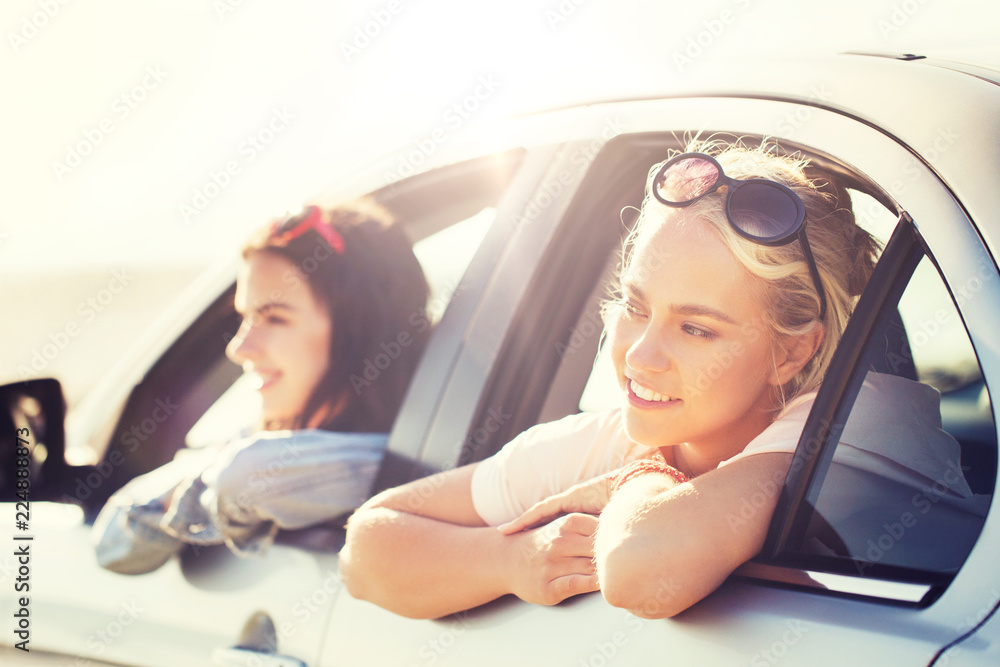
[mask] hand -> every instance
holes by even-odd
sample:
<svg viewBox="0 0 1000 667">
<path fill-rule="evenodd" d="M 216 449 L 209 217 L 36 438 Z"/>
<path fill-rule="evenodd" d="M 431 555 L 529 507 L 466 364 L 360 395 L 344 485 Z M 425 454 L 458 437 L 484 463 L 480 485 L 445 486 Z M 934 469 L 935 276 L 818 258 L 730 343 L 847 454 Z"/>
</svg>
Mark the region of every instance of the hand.
<svg viewBox="0 0 1000 667">
<path fill-rule="evenodd" d="M 575 513 L 598 515 L 609 501 L 610 493 L 610 482 L 606 476 L 601 476 L 573 486 L 561 493 L 550 497 L 535 504 L 519 517 L 497 527 L 503 534 L 509 535 L 547 523 L 557 516 Z"/>
<path fill-rule="evenodd" d="M 509 591 L 527 602 L 548 605 L 556 604 L 571 596 L 600 590 L 594 560 L 594 534 L 597 528 L 597 518 L 587 514 L 569 514 L 536 529 L 518 532 L 508 538 L 513 551 L 510 558 L 511 570 L 508 576 Z"/>
</svg>

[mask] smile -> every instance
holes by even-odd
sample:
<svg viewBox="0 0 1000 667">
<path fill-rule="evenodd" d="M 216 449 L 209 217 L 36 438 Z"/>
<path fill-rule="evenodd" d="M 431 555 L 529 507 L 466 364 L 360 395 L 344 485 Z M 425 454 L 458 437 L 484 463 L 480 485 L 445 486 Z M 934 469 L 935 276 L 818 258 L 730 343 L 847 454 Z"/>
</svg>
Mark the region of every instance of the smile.
<svg viewBox="0 0 1000 667">
<path fill-rule="evenodd" d="M 254 388 L 258 391 L 263 391 L 268 389 L 275 384 L 280 377 L 281 373 L 276 371 L 265 371 L 255 370 L 254 372 L 257 377 L 257 381 Z"/>
<path fill-rule="evenodd" d="M 653 390 L 641 385 L 634 380 L 629 380 L 628 386 L 631 394 L 643 401 L 654 403 L 670 403 L 679 401 L 679 399 L 663 395 Z"/>
</svg>

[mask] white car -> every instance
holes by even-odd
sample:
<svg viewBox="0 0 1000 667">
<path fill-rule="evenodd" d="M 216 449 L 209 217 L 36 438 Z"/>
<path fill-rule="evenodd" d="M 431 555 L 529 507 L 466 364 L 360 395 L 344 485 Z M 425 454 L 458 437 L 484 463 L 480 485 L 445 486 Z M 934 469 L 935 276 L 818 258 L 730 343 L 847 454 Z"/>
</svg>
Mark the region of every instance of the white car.
<svg viewBox="0 0 1000 667">
<path fill-rule="evenodd" d="M 320 197 L 320 202 L 371 193 L 406 223 L 436 291 L 427 316 L 439 321 L 397 420 L 375 491 L 488 456 L 530 425 L 608 404 L 605 360 L 594 362 L 600 336 L 599 302 L 626 230 L 649 168 L 691 135 L 773 140 L 842 175 L 850 185 L 858 220 L 887 242 L 874 276 L 861 298 L 806 426 L 763 551 L 707 598 L 674 619 L 643 620 L 609 605 L 595 592 L 550 608 L 509 598 L 441 620 L 410 620 L 352 598 L 341 585 L 336 555 L 344 534 L 337 524 L 285 534 L 263 559 L 239 559 L 223 548 L 189 550 L 148 575 L 122 576 L 98 568 L 90 539 L 91 522 L 107 497 L 123 484 L 233 425 L 218 419 L 239 393 L 238 370 L 222 352 L 238 321 L 232 307 L 235 266 L 208 278 L 91 393 L 64 438 L 58 384 L 40 382 L 4 387 L 18 427 L 31 436 L 30 508 L 16 506 L 14 434 L 4 435 L 1 490 L 8 526 L 27 508 L 29 530 L 14 530 L 0 557 L 0 594 L 6 621 L 0 657 L 23 655 L 15 646 L 27 636 L 31 652 L 58 656 L 59 664 L 192 665 L 601 665 L 680 662 L 701 665 L 1000 665 L 1000 510 L 988 507 L 997 482 L 998 434 L 990 389 L 1000 385 L 1000 50 L 950 57 L 845 54 L 827 58 L 762 62 L 733 71 L 708 72 L 687 89 L 654 91 L 643 99 L 608 100 L 513 120 L 490 133 L 453 136 L 428 156 L 411 145 Z M 915 378 L 942 391 L 942 427 L 961 443 L 963 474 L 983 501 L 984 517 L 951 512 L 935 479 L 918 492 L 878 477 L 851 478 L 850 494 L 842 494 L 845 477 L 829 460 L 860 383 L 869 370 Z M 28 603 L 20 603 L 18 549 L 30 544 Z M 69 465 L 74 461 L 93 451 L 92 465 Z"/>
</svg>

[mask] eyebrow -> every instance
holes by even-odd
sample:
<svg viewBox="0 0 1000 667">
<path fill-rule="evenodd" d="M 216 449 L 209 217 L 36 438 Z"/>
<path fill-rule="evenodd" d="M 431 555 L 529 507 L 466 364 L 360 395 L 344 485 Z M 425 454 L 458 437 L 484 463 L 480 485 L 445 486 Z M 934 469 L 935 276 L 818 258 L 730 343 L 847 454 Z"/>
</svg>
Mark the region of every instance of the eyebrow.
<svg viewBox="0 0 1000 667">
<path fill-rule="evenodd" d="M 671 311 L 677 314 L 692 316 L 707 316 L 726 323 L 733 324 L 737 323 L 733 319 L 721 311 L 707 306 L 695 304 L 683 304 L 681 305 L 671 305 Z"/>
<path fill-rule="evenodd" d="M 735 320 L 720 310 L 707 306 L 699 304 L 675 304 L 670 307 L 671 312 L 679 315 L 692 316 L 703 316 L 712 318 L 730 324 L 736 324 Z M 623 291 L 632 293 L 640 300 L 644 302 L 649 302 L 645 294 L 638 286 L 633 283 L 627 282 L 623 286 Z"/>
<path fill-rule="evenodd" d="M 281 302 L 270 301 L 262 304 L 253 309 L 253 312 L 262 314 L 271 310 L 278 310 L 293 311 L 296 309 L 289 304 Z M 243 311 L 237 307 L 236 309 L 238 314 L 243 315 Z"/>
</svg>

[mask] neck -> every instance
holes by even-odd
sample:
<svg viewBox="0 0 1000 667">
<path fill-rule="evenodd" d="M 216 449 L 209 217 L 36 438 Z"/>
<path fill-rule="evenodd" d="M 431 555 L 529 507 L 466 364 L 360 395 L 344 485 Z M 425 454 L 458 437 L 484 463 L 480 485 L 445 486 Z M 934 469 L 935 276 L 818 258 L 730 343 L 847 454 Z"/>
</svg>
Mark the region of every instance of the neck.
<svg viewBox="0 0 1000 667">
<path fill-rule="evenodd" d="M 695 441 L 682 443 L 661 449 L 672 450 L 672 457 L 677 468 L 692 478 L 717 468 L 720 463 L 741 453 L 748 444 L 772 423 L 772 413 L 768 411 L 753 411 L 737 424 L 729 424 L 718 433 Z"/>
</svg>

